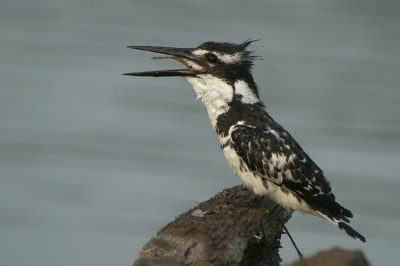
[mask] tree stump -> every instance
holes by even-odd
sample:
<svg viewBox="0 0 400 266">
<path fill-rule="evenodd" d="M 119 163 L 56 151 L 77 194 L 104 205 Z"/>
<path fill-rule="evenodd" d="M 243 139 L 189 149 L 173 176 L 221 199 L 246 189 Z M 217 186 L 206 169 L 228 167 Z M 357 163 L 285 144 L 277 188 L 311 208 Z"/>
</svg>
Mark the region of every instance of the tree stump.
<svg viewBox="0 0 400 266">
<path fill-rule="evenodd" d="M 281 260 L 279 255 L 280 241 L 283 225 L 291 218 L 291 213 L 267 198 L 255 196 L 253 192 L 241 186 L 238 186 L 224 190 L 213 197 L 182 214 L 162 229 L 144 245 L 133 265 L 138 266 L 161 265 L 256 265 L 279 265 Z"/>
</svg>

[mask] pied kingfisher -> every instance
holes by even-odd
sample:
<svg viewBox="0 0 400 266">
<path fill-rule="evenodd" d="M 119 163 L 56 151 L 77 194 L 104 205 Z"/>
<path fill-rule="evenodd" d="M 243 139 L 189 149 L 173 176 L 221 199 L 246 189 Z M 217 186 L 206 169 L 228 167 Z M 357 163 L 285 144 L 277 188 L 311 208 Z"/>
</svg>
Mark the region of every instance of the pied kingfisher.
<svg viewBox="0 0 400 266">
<path fill-rule="evenodd" d="M 267 196 L 285 208 L 311 214 L 320 217 L 329 221 L 352 237 L 365 242 L 365 237 L 353 229 L 349 224 L 352 213 L 335 201 L 330 184 L 323 172 L 317 165 L 305 152 L 291 135 L 267 113 L 265 106 L 260 99 L 258 88 L 251 74 L 252 63 L 257 57 L 245 48 L 254 41 L 248 40 L 240 44 L 236 44 L 224 42 L 206 42 L 195 48 L 178 48 L 154 46 L 128 46 L 129 48 L 153 52 L 168 55 L 160 58 L 172 58 L 184 64 L 187 68 L 181 69 L 128 73 L 124 75 L 161 77 L 180 76 L 185 78 L 192 86 L 198 98 L 202 100 L 207 110 L 211 124 L 217 135 L 225 157 L 234 173 L 239 176 L 244 185 L 258 195 Z"/>
</svg>

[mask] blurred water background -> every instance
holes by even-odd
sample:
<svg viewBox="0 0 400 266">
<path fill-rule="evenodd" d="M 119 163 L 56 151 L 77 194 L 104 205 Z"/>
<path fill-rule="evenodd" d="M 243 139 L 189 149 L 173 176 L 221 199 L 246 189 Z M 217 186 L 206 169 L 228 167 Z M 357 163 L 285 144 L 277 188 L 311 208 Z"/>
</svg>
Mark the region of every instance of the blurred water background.
<svg viewBox="0 0 400 266">
<path fill-rule="evenodd" d="M 123 0 L 1 0 L 0 8 L 0 265 L 130 265 L 142 245 L 159 229 L 177 215 L 226 187 L 237 185 L 239 181 L 230 171 L 222 155 L 202 104 L 195 101 L 194 91 L 182 78 L 136 78 L 121 76 L 125 72 L 176 67 L 178 63 L 166 60 L 151 61 L 152 54 L 126 49 L 126 45 L 156 45 L 192 47 L 209 40 L 241 42 L 249 38 L 262 39 L 249 47 L 265 59 L 256 62 L 254 74 L 264 100 L 272 116 L 288 129 L 329 176 L 339 201 L 354 212 L 353 226 L 367 237 L 367 244 L 354 241 L 328 223 L 316 218 L 295 214 L 288 227 L 306 255 L 335 246 L 363 250 L 374 265 L 397 265 L 400 240 L 400 179 L 399 175 L 400 153 L 400 2 L 395 0 L 342 0 L 336 1 L 302 0 L 201 1 Z M 286 264 L 296 259 L 296 253 L 284 235 L 282 256 Z"/>
</svg>

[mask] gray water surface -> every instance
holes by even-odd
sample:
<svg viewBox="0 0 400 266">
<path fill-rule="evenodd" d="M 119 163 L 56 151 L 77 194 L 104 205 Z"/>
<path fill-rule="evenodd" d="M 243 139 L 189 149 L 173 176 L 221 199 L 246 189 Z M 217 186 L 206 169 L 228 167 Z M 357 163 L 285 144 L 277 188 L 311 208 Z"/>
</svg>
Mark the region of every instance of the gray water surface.
<svg viewBox="0 0 400 266">
<path fill-rule="evenodd" d="M 256 62 L 254 73 L 261 95 L 272 116 L 290 131 L 330 178 L 338 200 L 356 214 L 351 224 L 368 238 L 366 244 L 353 240 L 328 223 L 313 217 L 295 214 L 288 227 L 303 252 L 307 255 L 336 246 L 363 250 L 374 265 L 397 265 L 400 240 L 400 179 L 398 171 L 400 160 L 400 1 L 363 1 L 359 0 L 319 1 L 315 0 L 245 1 L 78 0 L 2 0 L 0 7 L 0 265 L 130 265 L 142 245 L 166 223 L 182 212 L 226 187 L 237 185 L 239 181 L 230 171 L 221 153 L 202 104 L 195 101 L 194 92 L 182 78 L 161 79 L 124 77 L 121 73 L 153 69 L 164 69 L 179 66 L 176 62 L 165 60 L 151 61 L 152 54 L 126 49 L 126 45 L 158 45 L 192 47 L 209 40 L 241 42 L 249 38 L 262 39 L 249 47 L 265 59 Z M 286 264 L 296 259 L 296 253 L 284 235 L 282 256 Z"/>
</svg>

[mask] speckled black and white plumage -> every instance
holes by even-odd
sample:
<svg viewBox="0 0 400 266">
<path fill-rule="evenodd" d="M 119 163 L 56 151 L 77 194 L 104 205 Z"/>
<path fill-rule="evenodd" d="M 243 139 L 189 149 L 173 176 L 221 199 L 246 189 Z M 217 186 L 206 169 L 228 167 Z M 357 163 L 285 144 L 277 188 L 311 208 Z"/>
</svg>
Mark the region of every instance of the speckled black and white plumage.
<svg viewBox="0 0 400 266">
<path fill-rule="evenodd" d="M 230 125 L 228 129 L 223 130 L 223 123 L 217 123 L 217 130 L 225 141 L 221 146 L 228 161 L 236 174 L 241 177 L 244 183 L 257 194 L 268 196 L 286 208 L 308 213 L 324 218 L 341 227 L 353 237 L 363 240 L 365 239 L 346 224 L 352 216 L 351 212 L 336 202 L 329 183 L 323 172 L 303 150 L 291 135 L 278 124 L 266 113 L 264 109 L 259 109 L 259 117 L 248 120 L 239 120 Z"/>
<path fill-rule="evenodd" d="M 323 172 L 288 132 L 280 125 L 271 118 L 259 97 L 259 90 L 251 74 L 252 63 L 255 58 L 246 48 L 252 41 L 247 41 L 240 44 L 209 42 L 203 44 L 195 48 L 186 48 L 178 51 L 155 47 L 131 47 L 133 48 L 171 54 L 178 60 L 186 65 L 188 69 L 184 76 L 194 89 L 198 98 L 202 100 L 207 110 L 211 124 L 218 136 L 221 148 L 231 168 L 240 178 L 245 185 L 256 194 L 269 197 L 287 209 L 296 210 L 323 218 L 333 223 L 352 237 L 365 242 L 365 238 L 348 225 L 352 212 L 337 203 L 329 182 Z M 132 75 L 149 75 L 153 72 L 140 72 Z"/>
</svg>

